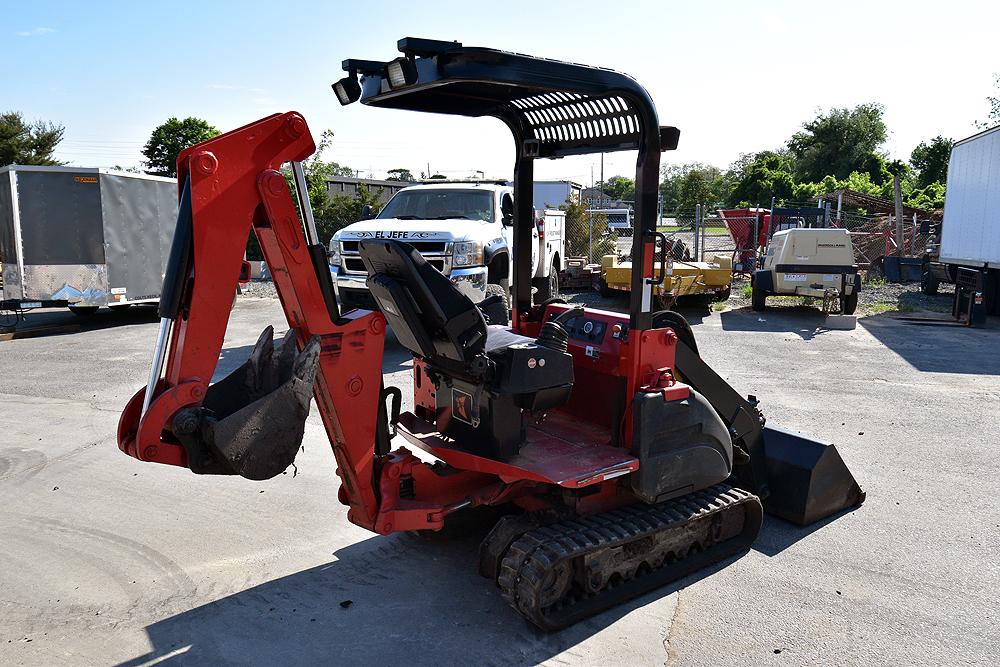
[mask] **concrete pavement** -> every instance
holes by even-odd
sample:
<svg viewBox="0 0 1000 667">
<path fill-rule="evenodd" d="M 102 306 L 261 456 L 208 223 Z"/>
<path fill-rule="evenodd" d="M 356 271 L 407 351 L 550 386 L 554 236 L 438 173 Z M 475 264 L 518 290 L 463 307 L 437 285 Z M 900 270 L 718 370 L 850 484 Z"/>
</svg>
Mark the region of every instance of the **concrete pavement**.
<svg viewBox="0 0 1000 667">
<path fill-rule="evenodd" d="M 156 324 L 143 316 L 105 313 L 77 334 L 0 342 L 0 664 L 535 664 L 998 664 L 995 594 L 1000 581 L 996 410 L 1000 400 L 1000 360 L 995 353 L 998 331 L 914 327 L 880 318 L 863 318 L 855 331 L 823 332 L 813 310 L 771 309 L 762 316 L 745 310 L 691 316 L 702 353 L 738 390 L 759 396 L 770 421 L 833 440 L 869 496 L 865 506 L 815 529 L 799 529 L 770 518 L 750 554 L 551 636 L 534 630 L 503 603 L 494 587 L 475 573 L 476 529 L 460 537 L 375 536 L 351 525 L 338 501 L 334 461 L 316 412 L 311 413 L 296 470 L 268 482 L 196 476 L 179 469 L 140 463 L 118 452 L 113 438 L 120 408 L 145 379 Z M 242 298 L 234 311 L 220 368 L 239 365 L 262 328 L 270 322 L 280 334 L 285 326 L 276 300 Z M 387 383 L 403 387 L 404 410 L 410 402 L 409 355 L 390 338 L 384 366 Z"/>
</svg>

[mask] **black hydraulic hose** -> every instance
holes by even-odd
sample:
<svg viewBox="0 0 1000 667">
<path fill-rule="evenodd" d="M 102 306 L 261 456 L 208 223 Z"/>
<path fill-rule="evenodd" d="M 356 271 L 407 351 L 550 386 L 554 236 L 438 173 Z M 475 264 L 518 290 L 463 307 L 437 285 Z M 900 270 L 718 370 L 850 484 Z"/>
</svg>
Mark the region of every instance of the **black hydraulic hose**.
<svg viewBox="0 0 1000 667">
<path fill-rule="evenodd" d="M 193 229 L 190 180 L 186 178 L 181 194 L 176 225 L 163 282 L 158 309 L 160 317 L 175 320 L 180 310 L 181 302 L 184 285 L 188 272 L 193 240 Z"/>
</svg>

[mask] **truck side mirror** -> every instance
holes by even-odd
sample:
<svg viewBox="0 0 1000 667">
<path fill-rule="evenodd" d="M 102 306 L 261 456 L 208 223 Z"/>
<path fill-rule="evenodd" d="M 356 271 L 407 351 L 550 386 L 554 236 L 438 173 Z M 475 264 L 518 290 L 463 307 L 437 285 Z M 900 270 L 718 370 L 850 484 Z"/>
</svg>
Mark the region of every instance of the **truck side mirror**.
<svg viewBox="0 0 1000 667">
<path fill-rule="evenodd" d="M 373 217 L 371 205 L 365 204 L 361 210 L 361 215 L 360 220 L 368 220 Z"/>
<path fill-rule="evenodd" d="M 513 203 L 512 198 L 508 195 L 504 195 L 501 200 L 501 221 L 504 226 L 509 226 L 513 225 Z"/>
</svg>

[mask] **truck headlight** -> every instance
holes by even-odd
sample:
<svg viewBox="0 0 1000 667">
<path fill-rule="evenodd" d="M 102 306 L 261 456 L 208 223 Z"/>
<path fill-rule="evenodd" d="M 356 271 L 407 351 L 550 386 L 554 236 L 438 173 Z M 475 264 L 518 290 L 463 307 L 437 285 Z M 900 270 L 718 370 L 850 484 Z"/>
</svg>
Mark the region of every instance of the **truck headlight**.
<svg viewBox="0 0 1000 667">
<path fill-rule="evenodd" d="M 453 251 L 453 264 L 456 268 L 463 267 L 481 266 L 483 263 L 483 246 L 482 242 L 470 241 L 468 242 L 458 242 L 454 244 Z"/>
<path fill-rule="evenodd" d="M 340 241 L 332 240 L 330 244 L 330 249 L 328 255 L 330 265 L 339 267 L 341 263 L 341 256 Z"/>
</svg>

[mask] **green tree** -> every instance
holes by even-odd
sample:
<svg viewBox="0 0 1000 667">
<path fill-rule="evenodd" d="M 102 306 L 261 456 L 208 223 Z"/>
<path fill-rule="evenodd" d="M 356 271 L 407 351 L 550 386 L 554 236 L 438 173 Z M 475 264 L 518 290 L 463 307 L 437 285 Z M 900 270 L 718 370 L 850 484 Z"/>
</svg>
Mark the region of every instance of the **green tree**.
<svg viewBox="0 0 1000 667">
<path fill-rule="evenodd" d="M 844 178 L 856 171 L 869 173 L 876 182 L 883 182 L 884 160 L 876 153 L 887 138 L 887 129 L 883 119 L 883 106 L 876 104 L 861 104 L 852 109 L 835 108 L 826 113 L 820 113 L 813 119 L 803 124 L 803 129 L 792 136 L 788 143 L 788 148 L 794 160 L 793 168 L 798 180 L 804 182 L 818 182 L 829 174 L 839 178 Z"/>
<path fill-rule="evenodd" d="M 665 165 L 661 170 L 660 194 L 663 200 L 663 211 L 675 212 L 692 210 L 696 204 L 716 205 L 726 201 L 733 184 L 729 174 L 714 166 L 701 163 L 692 163 L 683 165 Z"/>
<path fill-rule="evenodd" d="M 184 149 L 218 135 L 220 131 L 203 119 L 191 117 L 181 120 L 172 117 L 154 129 L 142 152 L 146 159 L 147 171 L 152 174 L 171 177 L 177 177 L 176 163 L 179 153 Z"/>
<path fill-rule="evenodd" d="M 407 182 L 413 182 L 416 180 L 409 169 L 401 168 L 387 170 L 387 175 L 390 180 L 395 180 Z"/>
<path fill-rule="evenodd" d="M 986 121 L 975 121 L 974 124 L 978 129 L 986 129 L 994 126 L 1000 124 L 1000 96 L 987 96 L 987 102 L 990 107 Z M 994 74 L 994 84 L 1000 90 L 1000 74 Z"/>
<path fill-rule="evenodd" d="M 10 111 L 0 114 L 0 166 L 11 164 L 34 165 L 58 165 L 62 163 L 52 158 L 55 149 L 62 139 L 65 130 L 63 126 L 39 120 L 31 123 L 25 121 L 19 112 Z"/>
<path fill-rule="evenodd" d="M 954 143 L 951 139 L 938 135 L 928 142 L 922 142 L 911 152 L 910 163 L 917 173 L 916 183 L 919 188 L 924 188 L 934 183 L 946 183 L 947 171 L 951 150 Z"/>
<path fill-rule="evenodd" d="M 588 214 L 586 203 L 570 201 L 561 205 L 559 209 L 566 212 L 565 228 L 569 255 L 577 257 L 589 257 L 598 262 L 601 256 L 616 253 L 616 244 L 608 225 L 607 215 L 600 213 Z"/>
<path fill-rule="evenodd" d="M 756 154 L 750 162 L 745 161 L 732 170 L 735 181 L 726 200 L 730 206 L 769 206 L 773 197 L 779 201 L 795 198 L 795 180 L 792 173 L 792 164 L 788 157 L 774 151 L 763 151 Z"/>
<path fill-rule="evenodd" d="M 618 175 L 610 178 L 603 182 L 598 182 L 595 186 L 612 199 L 627 201 L 634 201 L 635 197 L 635 184 L 633 179 Z"/>
</svg>

